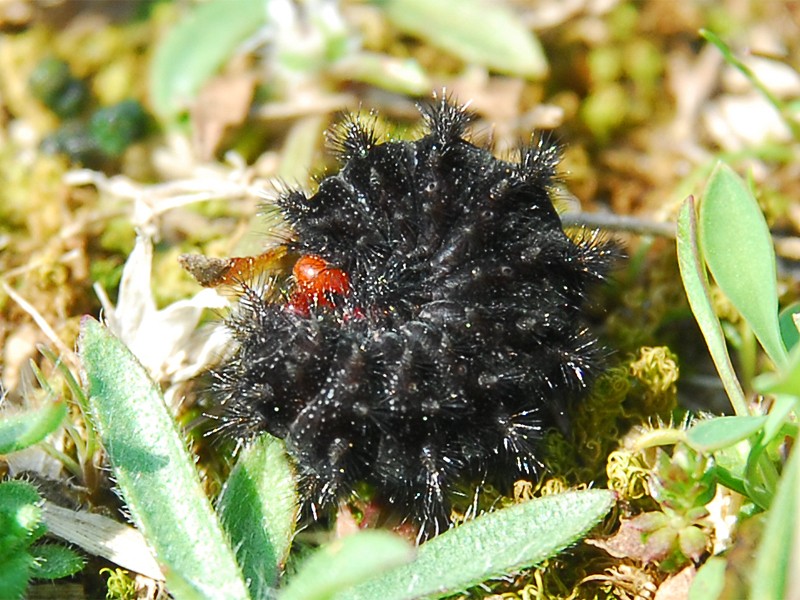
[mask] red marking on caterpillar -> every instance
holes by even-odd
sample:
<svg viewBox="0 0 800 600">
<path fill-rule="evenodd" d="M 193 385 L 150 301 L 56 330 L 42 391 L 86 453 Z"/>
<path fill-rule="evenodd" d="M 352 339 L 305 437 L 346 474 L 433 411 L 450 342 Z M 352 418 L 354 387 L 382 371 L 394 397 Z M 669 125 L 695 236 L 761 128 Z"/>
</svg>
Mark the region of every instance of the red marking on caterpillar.
<svg viewBox="0 0 800 600">
<path fill-rule="evenodd" d="M 308 316 L 311 306 L 334 308 L 333 295 L 345 296 L 351 293 L 350 277 L 342 270 L 332 266 L 322 258 L 316 255 L 306 255 L 298 259 L 293 268 L 293 275 L 296 287 L 288 304 L 301 315 Z"/>
</svg>

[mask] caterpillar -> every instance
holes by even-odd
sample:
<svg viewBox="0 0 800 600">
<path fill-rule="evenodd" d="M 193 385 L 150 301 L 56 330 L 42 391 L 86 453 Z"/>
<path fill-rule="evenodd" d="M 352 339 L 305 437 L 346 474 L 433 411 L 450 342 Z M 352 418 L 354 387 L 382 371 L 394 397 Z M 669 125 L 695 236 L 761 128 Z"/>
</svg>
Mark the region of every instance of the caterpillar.
<svg viewBox="0 0 800 600">
<path fill-rule="evenodd" d="M 517 161 L 502 160 L 467 139 L 472 113 L 443 96 L 419 108 L 428 131 L 416 141 L 379 141 L 373 129 L 355 117 L 343 121 L 335 145 L 342 169 L 322 179 L 315 194 L 288 190 L 275 201 L 292 231 L 291 239 L 272 253 L 292 265 L 288 278 L 258 277 L 252 260 L 233 277 L 239 284 L 239 302 L 225 321 L 233 341 L 232 355 L 212 371 L 211 397 L 222 413 L 223 428 L 239 441 L 265 431 L 284 440 L 298 471 L 300 493 L 308 513 L 316 516 L 353 496 L 359 485 L 368 484 L 379 500 L 418 528 L 422 540 L 449 526 L 452 494 L 461 482 L 491 483 L 505 490 L 517 479 L 537 479 L 542 469 L 537 450 L 547 428 L 567 426 L 566 408 L 584 394 L 601 367 L 604 351 L 586 323 L 587 293 L 604 279 L 620 253 L 617 244 L 592 231 L 568 237 L 552 203 L 560 150 L 543 138 L 521 149 Z"/>
</svg>

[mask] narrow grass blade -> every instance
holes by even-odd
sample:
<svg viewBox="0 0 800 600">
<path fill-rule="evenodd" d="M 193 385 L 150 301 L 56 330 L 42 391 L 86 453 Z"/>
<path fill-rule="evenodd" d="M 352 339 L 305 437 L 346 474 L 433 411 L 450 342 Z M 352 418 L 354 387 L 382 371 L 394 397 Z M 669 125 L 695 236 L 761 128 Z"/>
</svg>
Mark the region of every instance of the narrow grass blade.
<svg viewBox="0 0 800 600">
<path fill-rule="evenodd" d="M 293 473 L 286 456 L 283 442 L 269 435 L 261 435 L 243 450 L 220 495 L 217 508 L 223 527 L 231 538 L 239 562 L 254 598 L 267 598 L 269 589 L 274 587 L 288 555 L 295 527 L 298 506 Z"/>
<path fill-rule="evenodd" d="M 713 309 L 705 268 L 701 260 L 697 243 L 697 225 L 693 198 L 689 197 L 682 206 L 678 218 L 677 229 L 677 250 L 680 272 L 686 294 L 693 313 L 703 335 L 726 392 L 737 415 L 743 416 L 748 414 L 746 399 L 730 359 L 721 325 Z"/>
<path fill-rule="evenodd" d="M 792 106 L 783 101 L 761 82 L 752 70 L 737 57 L 734 54 L 730 48 L 721 38 L 711 31 L 706 29 L 701 29 L 699 33 L 705 39 L 717 47 L 723 56 L 726 62 L 741 72 L 744 77 L 766 98 L 779 113 L 784 121 L 790 129 L 795 140 L 800 140 L 800 123 L 796 120 Z"/>
<path fill-rule="evenodd" d="M 0 422 L 0 454 L 9 454 L 23 449 L 40 442 L 60 426 L 67 414 L 68 410 L 67 404 L 61 398 L 54 401 L 48 402 L 40 408 L 8 417 L 4 416 Z"/>
<path fill-rule="evenodd" d="M 616 495 L 608 490 L 588 490 L 548 496 L 486 514 L 432 539 L 419 547 L 417 558 L 412 562 L 336 596 L 336 600 L 401 600 L 425 597 L 444 597 L 476 585 L 488 579 L 501 576 L 541 562 L 579 540 L 606 515 L 616 501 Z"/>
<path fill-rule="evenodd" d="M 422 38 L 429 43 L 466 61 L 485 66 L 501 73 L 539 79 L 547 74 L 548 66 L 543 50 L 537 39 L 506 6 L 490 2 L 477 0 L 387 0 L 380 3 L 390 21 L 402 31 Z"/>
<path fill-rule="evenodd" d="M 86 317 L 82 323 L 79 346 L 93 419 L 113 467 L 116 480 L 136 525 L 151 545 L 164 572 L 170 592 L 178 599 L 245 599 L 249 596 L 232 551 L 201 485 L 196 469 L 157 388 L 129 350 L 96 320 Z"/>
<path fill-rule="evenodd" d="M 401 564 L 407 563 L 414 557 L 414 549 L 411 544 L 398 536 L 384 531 L 363 531 L 334 542 L 323 547 L 308 558 L 288 585 L 279 596 L 279 600 L 327 600 L 333 597 L 335 593 L 344 590 L 373 577 L 378 573 Z"/>
<path fill-rule="evenodd" d="M 158 47 L 151 67 L 150 80 L 150 95 L 153 108 L 162 119 L 171 119 L 186 109 L 202 86 L 231 56 L 238 46 L 263 25 L 266 19 L 265 0 L 242 0 L 232 3 L 227 0 L 213 0 L 194 6 L 189 14 L 172 29 Z"/>
<path fill-rule="evenodd" d="M 781 368 L 787 364 L 787 353 L 782 340 L 778 318 L 778 300 L 776 278 L 776 260 L 771 236 L 765 219 L 756 201 L 741 178 L 727 164 L 718 163 L 711 175 L 699 207 L 698 242 L 705 260 L 717 284 L 747 322 L 773 363 Z"/>
<path fill-rule="evenodd" d="M 96 450 L 96 433 L 89 417 L 90 410 L 89 409 L 88 399 L 84 391 L 69 368 L 54 352 L 44 345 L 36 346 L 41 354 L 50 361 L 62 375 L 66 384 L 72 395 L 72 401 L 77 402 L 85 421 L 85 440 L 84 457 L 93 457 Z M 94 470 L 90 467 L 85 467 L 83 475 L 87 484 L 91 488 L 91 482 L 94 481 Z M 90 458 L 87 462 L 91 462 Z"/>
</svg>

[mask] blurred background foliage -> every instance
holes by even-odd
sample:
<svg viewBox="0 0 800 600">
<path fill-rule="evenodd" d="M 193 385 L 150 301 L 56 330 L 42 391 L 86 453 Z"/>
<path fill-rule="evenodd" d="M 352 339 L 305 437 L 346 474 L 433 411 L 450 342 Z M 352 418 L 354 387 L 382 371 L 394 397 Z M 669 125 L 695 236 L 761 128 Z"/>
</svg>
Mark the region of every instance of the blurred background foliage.
<svg viewBox="0 0 800 600">
<path fill-rule="evenodd" d="M 151 1 L 7 0 L 0 4 L 0 373 L 7 413 L 37 403 L 31 359 L 49 376 L 56 367 L 36 350 L 48 344 L 77 373 L 73 350 L 80 317 L 121 302 L 120 280 L 138 232 L 152 240 L 152 306 L 163 309 L 198 293 L 197 283 L 177 264 L 180 253 L 195 252 L 218 257 L 256 253 L 282 236 L 283 227 L 269 211 L 259 217 L 259 205 L 285 186 L 313 187 L 313 177 L 336 168 L 324 136 L 346 112 L 374 112 L 375 128 L 387 137 L 409 137 L 418 131 L 417 103 L 445 90 L 478 114 L 473 137 L 507 156 L 535 132 L 550 132 L 564 146 L 563 185 L 556 201 L 567 222 L 601 226 L 625 243 L 629 257 L 596 304 L 596 319 L 613 354 L 611 368 L 574 416 L 574 440 L 553 436 L 545 463 L 561 476 L 541 481 L 532 493 L 546 493 L 582 483 L 609 484 L 640 510 L 655 510 L 664 497 L 651 496 L 641 472 L 655 473 L 662 489 L 676 483 L 673 463 L 680 462 L 701 479 L 705 464 L 697 456 L 626 455 L 621 439 L 682 416 L 677 407 L 722 413 L 729 406 L 681 288 L 674 248 L 674 223 L 683 198 L 700 192 L 717 159 L 748 175 L 776 243 L 781 307 L 797 300 L 800 217 L 797 106 L 800 9 L 792 2 L 638 0 L 372 0 L 267 0 Z M 599 557 L 594 548 L 587 563 L 567 574 L 546 567 L 506 583 L 505 597 L 552 597 L 566 597 L 583 576 L 597 583 L 590 593 L 634 597 L 630 589 L 657 588 L 699 545 L 676 550 L 671 537 L 662 557 L 672 562 L 665 572 Z M 746 380 L 765 363 L 723 295 L 712 298 Z M 56 480 L 67 476 L 62 463 L 35 451 L 21 460 L 0 460 L 2 475 L 32 471 Z M 178 367 L 155 376 L 174 398 L 190 398 L 176 412 L 184 425 L 199 415 Z M 196 441 L 211 492 L 219 488 L 215 453 Z M 188 354 L 179 368 L 201 370 L 199 359 Z M 199 320 L 214 321 L 216 313 L 207 310 Z"/>
</svg>

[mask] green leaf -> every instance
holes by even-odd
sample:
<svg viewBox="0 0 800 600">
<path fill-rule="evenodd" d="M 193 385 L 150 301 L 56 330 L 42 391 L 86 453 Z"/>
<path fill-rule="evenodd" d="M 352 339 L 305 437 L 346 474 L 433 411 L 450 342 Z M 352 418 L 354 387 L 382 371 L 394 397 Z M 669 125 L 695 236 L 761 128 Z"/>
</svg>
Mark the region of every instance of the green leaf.
<svg viewBox="0 0 800 600">
<path fill-rule="evenodd" d="M 720 485 L 724 486 L 746 497 L 748 493 L 744 478 L 739 474 L 744 472 L 746 468 L 746 461 L 744 459 L 734 465 L 732 470 L 715 464 L 713 468 L 714 477 Z M 724 458 L 729 458 L 729 454 L 724 451 L 722 453 Z M 719 456 L 715 454 L 715 459 Z"/>
<path fill-rule="evenodd" d="M 0 454 L 9 454 L 24 449 L 40 442 L 59 427 L 68 413 L 68 405 L 60 398 L 50 402 L 47 402 L 40 408 L 0 419 Z"/>
<path fill-rule="evenodd" d="M 798 492 L 800 461 L 800 454 L 795 448 L 788 460 L 776 494 L 769 510 L 766 523 L 759 546 L 757 550 L 750 594 L 750 598 L 767 599 L 777 599 L 787 598 L 789 593 L 788 584 L 793 572 L 797 573 L 794 561 L 800 539 L 800 523 L 797 518 Z"/>
<path fill-rule="evenodd" d="M 716 282 L 747 322 L 773 363 L 779 367 L 786 366 L 787 353 L 782 341 L 778 319 L 778 302 L 776 278 L 776 261 L 771 236 L 765 219 L 756 201 L 741 178 L 727 164 L 718 163 L 711 175 L 699 207 L 699 244 L 706 262 Z"/>
<path fill-rule="evenodd" d="M 786 348 L 790 351 L 795 347 L 800 339 L 800 332 L 794 320 L 794 315 L 800 312 L 800 301 L 791 304 L 783 309 L 779 315 L 779 322 L 782 339 Z"/>
<path fill-rule="evenodd" d="M 533 34 L 510 9 L 500 4 L 476 0 L 383 0 L 377 3 L 385 12 L 388 19 L 401 31 L 421 38 L 430 44 L 454 55 L 469 63 L 482 65 L 500 73 L 538 79 L 544 78 L 548 71 L 548 65 L 541 45 Z"/>
<path fill-rule="evenodd" d="M 755 390 L 763 394 L 785 394 L 800 397 L 800 346 L 796 346 L 790 354 L 787 365 L 777 372 L 763 373 L 755 377 L 753 381 L 753 386 Z"/>
<path fill-rule="evenodd" d="M 94 319 L 87 317 L 82 322 L 78 345 L 84 368 L 93 419 L 112 465 L 117 484 L 124 497 L 134 522 L 152 547 L 163 570 L 171 593 L 180 600 L 191 598 L 241 599 L 250 597 L 230 546 L 203 490 L 193 462 L 156 386 L 129 350 Z"/>
<path fill-rule="evenodd" d="M 548 496 L 519 504 L 484 515 L 442 534 L 419 547 L 417 558 L 412 562 L 357 587 L 335 596 L 337 600 L 401 600 L 430 596 L 439 597 L 447 596 L 493 578 L 537 564 L 579 540 L 606 515 L 616 501 L 616 495 L 608 490 L 585 490 Z"/>
<path fill-rule="evenodd" d="M 689 591 L 688 600 L 715 600 L 720 597 L 725 584 L 725 572 L 727 564 L 724 558 L 716 556 L 712 556 L 701 566 L 691 584 Z"/>
<path fill-rule="evenodd" d="M 33 562 L 33 558 L 26 552 L 20 552 L 15 554 L 0 557 L 0 598 L 12 600 L 17 599 L 22 599 L 27 588 L 28 583 Z"/>
<path fill-rule="evenodd" d="M 157 48 L 150 72 L 150 92 L 153 109 L 162 119 L 172 119 L 188 107 L 202 86 L 231 56 L 239 45 L 266 23 L 266 0 L 241 0 L 233 4 L 228 0 L 212 0 L 198 4 L 170 31 Z"/>
<path fill-rule="evenodd" d="M 779 478 L 777 470 L 766 454 L 766 448 L 762 441 L 764 435 L 759 435 L 757 440 L 753 443 L 748 455 L 743 480 L 746 493 L 745 495 L 761 508 L 765 510 L 769 508 L 775 496 Z"/>
<path fill-rule="evenodd" d="M 269 589 L 274 586 L 287 557 L 295 527 L 297 512 L 297 499 L 292 468 L 287 459 L 283 442 L 265 433 L 255 440 L 243 450 L 220 495 L 217 508 L 223 527 L 230 537 L 253 598 L 267 598 Z"/>
<path fill-rule="evenodd" d="M 798 396 L 777 395 L 769 412 L 764 428 L 764 433 L 762 443 L 767 446 L 783 429 L 784 424 L 788 422 L 792 411 L 796 410 L 798 406 Z"/>
<path fill-rule="evenodd" d="M 84 559 L 73 550 L 64 546 L 46 543 L 34 546 L 30 551 L 35 560 L 31 573 L 31 577 L 39 579 L 57 579 L 74 575 L 84 567 L 85 563 Z"/>
<path fill-rule="evenodd" d="M 17 480 L 11 480 L 0 483 L 0 522 L 5 524 L 4 530 L 0 536 L 0 542 L 10 545 L 6 547 L 0 546 L 0 551 L 9 551 L 12 546 L 16 548 L 30 544 L 35 538 L 42 521 L 41 498 L 34 486 L 26 482 Z M 12 541 L 14 537 L 17 541 Z"/>
<path fill-rule="evenodd" d="M 705 269 L 701 260 L 697 243 L 697 225 L 693 198 L 690 196 L 680 208 L 677 225 L 677 250 L 680 272 L 687 298 L 693 313 L 703 335 L 726 392 L 737 415 L 743 416 L 749 413 L 746 399 L 730 359 L 720 321 L 714 312 Z"/>
<path fill-rule="evenodd" d="M 369 52 L 358 52 L 350 55 L 336 62 L 333 67 L 335 76 L 341 79 L 362 82 L 403 95 L 418 96 L 429 94 L 432 87 L 430 80 L 421 65 L 413 58 L 400 58 L 387 55 Z"/>
<path fill-rule="evenodd" d="M 333 598 L 336 593 L 374 577 L 376 574 L 398 565 L 407 563 L 414 557 L 414 548 L 410 543 L 396 535 L 383 531 L 361 531 L 328 544 L 310 556 L 300 567 L 297 573 L 279 596 L 280 600 L 327 600 Z"/>
<path fill-rule="evenodd" d="M 767 416 L 723 416 L 701 421 L 696 424 L 687 431 L 686 441 L 691 447 L 700 452 L 713 452 L 733 445 L 749 437 L 762 428 L 767 420 Z"/>
</svg>

